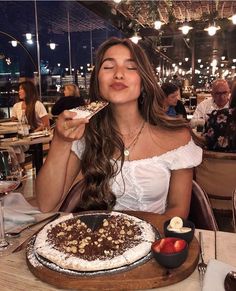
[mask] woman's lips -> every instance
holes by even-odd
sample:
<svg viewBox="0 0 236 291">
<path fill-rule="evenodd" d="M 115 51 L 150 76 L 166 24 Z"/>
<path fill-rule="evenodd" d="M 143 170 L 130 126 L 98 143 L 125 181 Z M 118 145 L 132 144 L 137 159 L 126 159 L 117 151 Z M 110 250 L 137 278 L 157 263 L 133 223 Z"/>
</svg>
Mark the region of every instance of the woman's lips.
<svg viewBox="0 0 236 291">
<path fill-rule="evenodd" d="M 122 90 L 127 88 L 129 86 L 124 85 L 126 84 L 120 83 L 113 83 L 110 87 L 115 90 Z"/>
</svg>

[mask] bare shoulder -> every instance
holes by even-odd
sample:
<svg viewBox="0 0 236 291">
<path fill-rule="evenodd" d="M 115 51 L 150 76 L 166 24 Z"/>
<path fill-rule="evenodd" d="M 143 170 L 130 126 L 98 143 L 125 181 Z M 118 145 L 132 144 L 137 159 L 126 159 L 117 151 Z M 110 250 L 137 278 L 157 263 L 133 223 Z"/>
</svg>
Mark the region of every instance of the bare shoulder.
<svg viewBox="0 0 236 291">
<path fill-rule="evenodd" d="M 175 130 L 173 131 L 173 135 L 172 137 L 175 141 L 176 139 L 177 144 L 181 145 L 179 146 L 187 144 L 190 141 L 191 137 L 190 130 L 187 128 L 183 128 L 181 129 Z"/>
<path fill-rule="evenodd" d="M 189 129 L 187 128 L 173 129 L 169 129 L 156 127 L 152 127 L 152 131 L 154 135 L 161 147 L 167 151 L 171 150 L 176 149 L 187 144 L 188 144 L 191 139 L 191 134 Z"/>
</svg>

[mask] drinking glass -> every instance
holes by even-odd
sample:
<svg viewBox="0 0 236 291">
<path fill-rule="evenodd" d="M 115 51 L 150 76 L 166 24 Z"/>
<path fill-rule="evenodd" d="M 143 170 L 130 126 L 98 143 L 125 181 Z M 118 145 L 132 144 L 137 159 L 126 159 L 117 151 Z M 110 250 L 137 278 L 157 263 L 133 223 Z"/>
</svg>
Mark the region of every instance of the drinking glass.
<svg viewBox="0 0 236 291">
<path fill-rule="evenodd" d="M 11 148 L 4 148 L 0 147 L 0 257 L 8 249 L 9 245 L 9 243 L 5 238 L 4 224 L 3 213 L 2 201 L 5 196 L 18 187 L 21 181 L 21 168 L 19 164 L 15 153 L 13 149 Z"/>
</svg>

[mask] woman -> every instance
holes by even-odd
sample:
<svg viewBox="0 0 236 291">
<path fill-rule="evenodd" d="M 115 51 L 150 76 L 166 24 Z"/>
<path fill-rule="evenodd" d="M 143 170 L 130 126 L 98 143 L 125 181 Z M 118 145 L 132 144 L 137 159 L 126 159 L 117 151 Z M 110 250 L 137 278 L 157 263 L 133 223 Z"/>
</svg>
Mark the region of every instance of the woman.
<svg viewBox="0 0 236 291">
<path fill-rule="evenodd" d="M 14 104 L 12 110 L 12 120 L 22 121 L 22 119 L 26 117 L 31 132 L 36 132 L 50 127 L 49 121 L 49 117 L 45 108 L 43 104 L 38 100 L 38 96 L 36 88 L 34 84 L 30 81 L 24 81 L 19 84 L 19 99 L 20 101 Z M 25 153 L 29 148 L 29 146 L 15 146 L 14 149 L 18 159 L 18 161 L 21 165 L 23 170 L 22 175 L 25 176 L 26 172 L 24 167 L 25 157 Z"/>
<path fill-rule="evenodd" d="M 49 118 L 48 114 L 45 107 L 44 107 L 43 103 L 38 100 L 38 96 L 36 88 L 34 84 L 30 81 L 25 81 L 19 84 L 19 99 L 20 101 L 14 104 L 12 111 L 12 118 L 13 120 L 17 120 L 21 121 L 22 115 L 25 112 L 26 117 L 29 125 L 30 125 L 30 131 L 39 131 L 50 127 Z"/>
<path fill-rule="evenodd" d="M 154 212 L 171 216 L 177 215 L 183 217 L 188 217 L 192 183 L 192 168 L 200 163 L 202 158 L 202 150 L 192 142 L 190 131 L 186 122 L 181 119 L 175 119 L 167 117 L 162 107 L 164 97 L 157 83 L 151 66 L 146 55 L 138 45 L 134 44 L 128 39 L 111 38 L 102 45 L 98 51 L 95 66 L 91 76 L 90 95 L 91 101 L 100 100 L 107 100 L 110 104 L 90 119 L 73 119 L 75 112 L 65 111 L 59 116 L 54 136 L 47 159 L 36 180 L 36 188 L 38 204 L 42 211 L 51 211 L 59 208 L 75 178 L 79 175 L 82 178 L 78 209 L 93 209 L 138 210 Z"/>
<path fill-rule="evenodd" d="M 180 94 L 180 90 L 175 84 L 169 83 L 163 83 L 161 87 L 164 92 L 166 96 L 166 97 L 164 100 L 164 107 L 167 114 L 167 115 L 172 116 L 176 116 L 178 115 L 183 117 L 187 119 L 187 114 L 184 106 L 180 99 L 181 99 Z"/>
<path fill-rule="evenodd" d="M 75 108 L 82 105 L 85 105 L 84 99 L 81 97 L 80 96 L 79 88 L 74 84 L 66 84 L 64 88 L 64 97 L 60 98 L 54 105 L 52 108 L 51 113 L 54 115 L 58 115 L 63 111 L 66 109 L 70 109 Z"/>
<path fill-rule="evenodd" d="M 206 122 L 203 135 L 204 135 L 206 142 L 206 146 L 208 150 L 218 151 L 225 152 L 236 152 L 236 83 L 234 83 L 231 90 L 231 95 L 230 99 L 229 108 L 225 108 L 220 110 L 213 110 Z"/>
</svg>

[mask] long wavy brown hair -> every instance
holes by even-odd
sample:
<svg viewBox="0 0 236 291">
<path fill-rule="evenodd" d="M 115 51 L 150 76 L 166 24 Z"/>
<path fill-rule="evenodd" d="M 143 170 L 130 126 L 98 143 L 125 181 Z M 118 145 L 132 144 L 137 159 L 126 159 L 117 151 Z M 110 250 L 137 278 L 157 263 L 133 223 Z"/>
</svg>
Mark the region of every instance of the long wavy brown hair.
<svg viewBox="0 0 236 291">
<path fill-rule="evenodd" d="M 85 135 L 85 150 L 83 154 L 81 163 L 82 167 L 82 172 L 84 179 L 82 184 L 81 193 L 80 209 L 87 210 L 110 209 L 115 205 L 116 200 L 115 196 L 112 192 L 110 184 L 112 180 L 122 168 L 124 161 L 124 144 L 117 130 L 116 122 L 112 114 L 110 106 L 108 106 L 96 114 L 90 121 L 86 128 Z M 172 130 L 184 127 L 188 127 L 188 123 L 183 118 L 174 119 L 167 116 L 163 109 L 163 105 L 164 94 L 158 84 L 152 67 L 143 49 L 138 45 L 127 39 L 111 38 L 100 46 L 97 52 L 97 56 L 95 66 L 93 70 L 90 82 L 90 101 L 102 100 L 99 89 L 98 75 L 105 52 L 112 46 L 121 44 L 127 47 L 130 51 L 133 58 L 137 65 L 138 71 L 141 77 L 142 83 L 142 91 L 138 100 L 139 108 L 141 114 L 144 119 L 151 124 L 160 126 Z M 118 151 L 121 155 L 114 161 L 114 153 Z M 121 160 L 121 165 L 119 168 L 116 161 Z"/>
<path fill-rule="evenodd" d="M 37 128 L 37 124 L 35 110 L 35 104 L 38 99 L 38 93 L 36 88 L 34 84 L 30 81 L 24 81 L 19 84 L 19 88 L 21 87 L 25 92 L 26 113 L 26 116 L 31 130 L 33 130 Z"/>
</svg>

